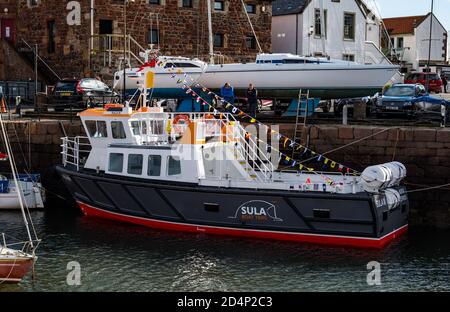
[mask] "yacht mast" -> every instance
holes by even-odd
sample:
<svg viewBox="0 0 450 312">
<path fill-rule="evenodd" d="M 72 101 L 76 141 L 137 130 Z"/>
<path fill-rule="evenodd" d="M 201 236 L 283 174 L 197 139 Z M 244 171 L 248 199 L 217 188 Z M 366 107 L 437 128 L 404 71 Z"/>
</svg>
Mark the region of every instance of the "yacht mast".
<svg viewBox="0 0 450 312">
<path fill-rule="evenodd" d="M 213 42 L 212 23 L 211 3 L 211 0 L 206 0 L 207 4 L 208 18 L 208 25 L 209 43 L 209 48 L 210 64 L 214 64 L 214 57 Z"/>
</svg>

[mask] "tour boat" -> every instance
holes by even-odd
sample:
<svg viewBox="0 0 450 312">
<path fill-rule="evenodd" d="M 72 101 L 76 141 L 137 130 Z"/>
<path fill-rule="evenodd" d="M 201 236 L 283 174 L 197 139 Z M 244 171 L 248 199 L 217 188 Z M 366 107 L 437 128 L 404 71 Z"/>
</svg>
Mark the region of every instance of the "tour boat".
<svg viewBox="0 0 450 312">
<path fill-rule="evenodd" d="M 406 188 L 400 183 L 406 175 L 406 168 L 398 162 L 368 167 L 362 174 L 327 173 L 304 170 L 283 171 L 278 169 L 276 147 L 268 148 L 247 131 L 243 124 L 227 113 L 197 113 L 181 114 L 165 112 L 160 108 L 143 107 L 135 111 L 131 107 L 110 104 L 103 108 L 89 109 L 79 114 L 88 137 L 63 138 L 62 149 L 63 160 L 57 171 L 83 213 L 89 217 L 102 218 L 160 229 L 206 234 L 229 235 L 239 237 L 283 240 L 322 244 L 374 248 L 381 248 L 407 231 L 409 206 Z"/>
<path fill-rule="evenodd" d="M 18 181 L 19 183 L 23 201 L 29 209 L 37 209 L 44 208 L 45 198 L 45 192 L 40 181 L 40 175 L 36 174 L 30 175 L 22 174 L 18 176 Z M 19 192 L 14 183 L 13 179 L 0 175 L 0 210 L 5 209 L 20 209 L 20 202 L 18 196 Z"/>
<path fill-rule="evenodd" d="M 151 92 L 154 98 L 183 98 L 187 96 L 171 76 L 179 71 L 187 74 L 190 78 L 188 82 L 193 86 L 199 84 L 211 90 L 218 91 L 227 81 L 233 86 L 237 96 L 244 96 L 249 84 L 253 84 L 257 87 L 259 97 L 270 99 L 298 99 L 299 89 L 310 90 L 310 96 L 323 99 L 353 98 L 369 96 L 381 91 L 382 87 L 398 73 L 398 66 L 390 64 L 367 65 L 353 62 L 326 58 L 306 57 L 289 54 L 259 54 L 255 62 L 249 63 L 217 64 L 209 64 L 199 60 L 180 57 L 158 57 L 157 61 L 137 68 L 126 69 L 125 87 L 128 94 L 132 94 L 144 84 L 146 73 L 150 71 L 155 74 L 154 86 Z M 123 70 L 115 73 L 114 82 L 114 90 L 123 91 Z M 159 67 L 155 64 L 164 64 Z"/>
</svg>

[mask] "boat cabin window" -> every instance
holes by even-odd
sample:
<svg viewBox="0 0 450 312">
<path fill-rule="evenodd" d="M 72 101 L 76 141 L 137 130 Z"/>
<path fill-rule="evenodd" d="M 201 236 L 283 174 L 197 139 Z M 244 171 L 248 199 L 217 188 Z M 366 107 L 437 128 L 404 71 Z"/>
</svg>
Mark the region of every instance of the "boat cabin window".
<svg viewBox="0 0 450 312">
<path fill-rule="evenodd" d="M 162 120 L 150 120 L 149 122 L 151 134 L 156 135 L 163 135 L 165 132 L 164 121 Z"/>
<path fill-rule="evenodd" d="M 111 153 L 109 159 L 109 171 L 111 172 L 122 173 L 123 169 L 123 163 L 124 155 L 121 153 Z"/>
<path fill-rule="evenodd" d="M 128 174 L 140 175 L 142 174 L 143 162 L 143 155 L 139 154 L 129 154 L 128 157 L 128 171 L 127 169 Z"/>
<path fill-rule="evenodd" d="M 184 63 L 172 62 L 165 65 L 165 68 L 197 68 L 200 67 L 196 65 L 191 63 Z"/>
<path fill-rule="evenodd" d="M 140 122 L 138 121 L 132 121 L 131 123 L 131 127 L 133 135 L 140 135 Z"/>
<path fill-rule="evenodd" d="M 147 172 L 148 176 L 160 176 L 161 170 L 161 156 L 159 155 L 149 155 L 148 160 L 148 167 Z"/>
<path fill-rule="evenodd" d="M 146 135 L 147 133 L 147 125 L 146 121 L 142 120 L 143 121 L 131 121 L 131 127 L 133 135 Z"/>
<path fill-rule="evenodd" d="M 124 127 L 122 122 L 120 121 L 112 121 L 111 124 L 111 129 L 112 135 L 114 139 L 126 139 L 126 135 Z"/>
<path fill-rule="evenodd" d="M 168 156 L 168 175 L 171 176 L 176 175 L 180 175 L 181 173 L 181 162 L 179 158 L 179 157 Z"/>
<path fill-rule="evenodd" d="M 89 133 L 90 137 L 97 138 L 107 138 L 107 129 L 106 122 L 104 121 L 99 121 L 87 120 L 85 123 L 87 129 Z"/>
</svg>

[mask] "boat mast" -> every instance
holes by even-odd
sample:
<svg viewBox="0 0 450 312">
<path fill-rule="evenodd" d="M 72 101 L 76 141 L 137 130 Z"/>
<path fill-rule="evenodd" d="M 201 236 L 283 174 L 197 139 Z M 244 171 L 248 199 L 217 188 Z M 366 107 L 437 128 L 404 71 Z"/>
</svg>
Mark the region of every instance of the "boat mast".
<svg viewBox="0 0 450 312">
<path fill-rule="evenodd" d="M 326 34 L 324 10 L 324 5 L 323 0 L 319 0 L 320 19 L 321 35 L 320 34 L 322 45 L 322 51 L 324 57 L 326 54 Z"/>
<path fill-rule="evenodd" d="M 210 64 L 214 64 L 214 57 L 213 42 L 212 23 L 211 3 L 211 0 L 206 0 L 207 4 L 208 18 L 208 25 L 209 43 L 209 48 Z"/>
<path fill-rule="evenodd" d="M 10 144 L 5 128 L 2 117 L 2 114 L 0 114 L 0 122 L 2 134 L 5 144 L 10 165 L 13 178 L 17 192 L 22 215 L 24 221 L 28 236 L 31 248 L 34 248 L 33 241 L 30 230 L 24 207 L 23 199 L 22 196 L 23 192 L 18 182 L 16 169 L 15 165 L 13 161 L 13 156 Z"/>
</svg>

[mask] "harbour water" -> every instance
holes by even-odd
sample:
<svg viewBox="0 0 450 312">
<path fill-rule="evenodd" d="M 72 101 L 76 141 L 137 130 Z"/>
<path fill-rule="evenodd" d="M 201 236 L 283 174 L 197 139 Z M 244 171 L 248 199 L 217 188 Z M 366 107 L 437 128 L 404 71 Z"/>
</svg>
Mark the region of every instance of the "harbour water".
<svg viewBox="0 0 450 312">
<path fill-rule="evenodd" d="M 64 207 L 69 204 L 58 204 L 39 212 L 32 213 L 37 232 L 44 241 L 38 250 L 39 258 L 35 268 L 36 280 L 32 280 L 30 273 L 20 285 L 0 285 L 0 291 L 246 291 L 446 291 L 450 291 L 450 232 L 417 228 L 412 228 L 408 235 L 381 251 L 316 246 L 293 243 L 232 238 L 157 231 L 141 227 L 81 217 L 74 208 Z M 26 236 L 20 213 L 10 212 L 0 212 L 0 231 L 22 239 Z M 381 286 L 371 286 L 367 285 L 367 264 L 371 261 L 378 261 L 381 265 Z M 77 261 L 81 267 L 81 286 L 71 286 L 67 285 L 67 263 Z"/>
</svg>

